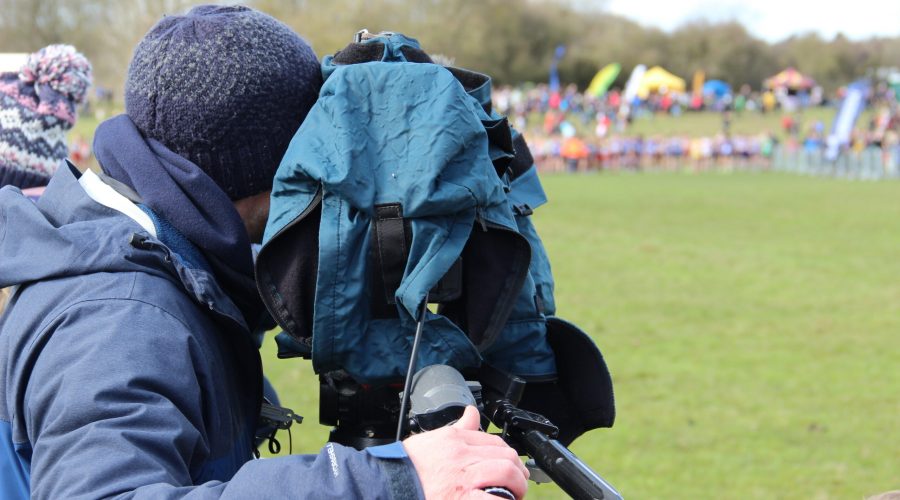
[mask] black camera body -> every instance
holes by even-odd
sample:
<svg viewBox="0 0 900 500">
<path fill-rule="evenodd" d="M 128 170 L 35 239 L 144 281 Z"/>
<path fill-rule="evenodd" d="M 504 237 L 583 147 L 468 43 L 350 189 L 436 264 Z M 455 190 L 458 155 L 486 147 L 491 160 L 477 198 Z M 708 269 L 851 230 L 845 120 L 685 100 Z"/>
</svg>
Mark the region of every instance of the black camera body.
<svg viewBox="0 0 900 500">
<path fill-rule="evenodd" d="M 344 373 L 334 372 L 321 375 L 320 420 L 321 424 L 334 426 L 330 436 L 331 441 L 361 449 L 394 441 L 395 422 L 401 421 L 401 435 L 432 430 L 452 423 L 460 417 L 467 406 L 477 406 L 481 412 L 483 429 L 490 422 L 502 430 L 501 437 L 521 455 L 530 457 L 538 468 L 575 499 L 622 499 L 617 491 L 558 441 L 559 430 L 551 421 L 539 414 L 517 407 L 527 384 L 522 378 L 509 375 L 485 365 L 480 372 L 481 381 L 466 381 L 458 371 L 448 365 L 430 365 L 416 373 L 409 386 L 409 394 L 403 395 L 401 385 L 366 386 L 359 384 Z M 409 399 L 409 412 L 401 417 L 403 396 Z"/>
<path fill-rule="evenodd" d="M 400 396 L 403 383 L 377 386 L 361 385 L 342 371 L 324 373 L 320 375 L 319 421 L 322 425 L 333 426 L 328 440 L 358 449 L 390 443 L 394 440 L 394 434 L 400 414 Z"/>
</svg>

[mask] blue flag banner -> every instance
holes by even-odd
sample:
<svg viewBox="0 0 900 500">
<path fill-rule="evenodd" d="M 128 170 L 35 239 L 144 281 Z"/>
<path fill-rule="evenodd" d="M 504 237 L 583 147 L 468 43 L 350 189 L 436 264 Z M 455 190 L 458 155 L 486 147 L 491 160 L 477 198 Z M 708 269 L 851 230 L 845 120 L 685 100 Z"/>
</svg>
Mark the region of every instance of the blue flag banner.
<svg viewBox="0 0 900 500">
<path fill-rule="evenodd" d="M 550 68 L 549 85 L 551 92 L 559 92 L 560 84 L 557 68 L 559 61 L 564 57 L 566 49 L 564 45 L 560 45 L 556 47 L 553 59 Z"/>
<path fill-rule="evenodd" d="M 831 133 L 827 140 L 826 157 L 827 161 L 835 161 L 839 156 L 841 151 L 849 144 L 854 125 L 865 104 L 866 96 L 869 91 L 869 83 L 863 79 L 848 85 L 847 93 L 841 104 L 835 119 Z"/>
</svg>

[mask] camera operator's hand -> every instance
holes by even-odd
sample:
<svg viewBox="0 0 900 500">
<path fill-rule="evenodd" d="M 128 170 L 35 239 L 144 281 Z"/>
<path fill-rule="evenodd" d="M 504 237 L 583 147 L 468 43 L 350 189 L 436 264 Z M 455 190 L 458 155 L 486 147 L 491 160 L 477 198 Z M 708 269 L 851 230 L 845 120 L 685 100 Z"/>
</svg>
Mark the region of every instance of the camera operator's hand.
<svg viewBox="0 0 900 500">
<path fill-rule="evenodd" d="M 476 408 L 471 406 L 466 408 L 462 417 L 453 425 L 415 435 L 402 442 L 418 474 L 427 499 L 450 499 L 473 498 L 494 499 L 498 498 L 483 492 L 483 488 L 494 486 L 508 488 L 519 500 L 525 497 L 529 473 L 515 451 L 499 437 L 480 431 L 480 417 Z"/>
</svg>

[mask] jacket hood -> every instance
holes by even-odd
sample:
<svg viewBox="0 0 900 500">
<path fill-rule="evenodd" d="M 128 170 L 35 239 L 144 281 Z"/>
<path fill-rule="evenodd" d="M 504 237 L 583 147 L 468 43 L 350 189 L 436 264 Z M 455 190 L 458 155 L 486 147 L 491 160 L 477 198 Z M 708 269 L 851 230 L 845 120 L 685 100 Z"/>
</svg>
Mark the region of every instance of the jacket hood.
<svg viewBox="0 0 900 500">
<path fill-rule="evenodd" d="M 36 203 L 27 198 L 16 188 L 8 186 L 0 189 L 0 288 L 37 281 L 70 277 L 100 272 L 141 272 L 163 277 L 181 285 L 199 303 L 207 305 L 246 328 L 240 312 L 218 285 L 210 272 L 202 269 L 190 268 L 165 245 L 124 214 L 100 204 L 90 198 L 78 182 L 80 174 L 68 161 L 54 176 L 41 197 Z"/>
</svg>

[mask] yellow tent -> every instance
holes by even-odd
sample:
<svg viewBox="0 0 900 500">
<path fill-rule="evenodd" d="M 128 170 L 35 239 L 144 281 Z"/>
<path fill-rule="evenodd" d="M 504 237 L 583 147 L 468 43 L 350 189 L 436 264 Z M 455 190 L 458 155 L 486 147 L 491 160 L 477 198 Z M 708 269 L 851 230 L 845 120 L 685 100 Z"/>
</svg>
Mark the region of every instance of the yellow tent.
<svg viewBox="0 0 900 500">
<path fill-rule="evenodd" d="M 638 95 L 641 99 L 645 99 L 653 92 L 660 92 L 661 90 L 683 92 L 686 88 L 686 84 L 685 80 L 672 74 L 659 66 L 655 66 L 646 71 L 640 83 L 638 91 Z"/>
</svg>

